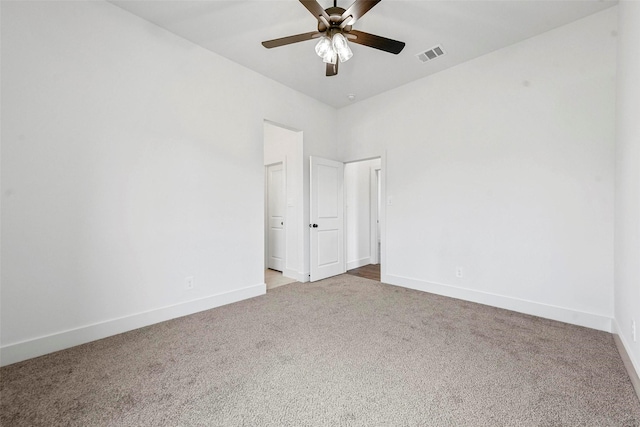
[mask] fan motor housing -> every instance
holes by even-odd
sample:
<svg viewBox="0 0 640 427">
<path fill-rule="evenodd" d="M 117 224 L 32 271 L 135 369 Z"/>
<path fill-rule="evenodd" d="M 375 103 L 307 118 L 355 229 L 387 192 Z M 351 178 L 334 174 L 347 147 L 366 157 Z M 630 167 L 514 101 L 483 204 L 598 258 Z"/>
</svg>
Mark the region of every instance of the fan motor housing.
<svg viewBox="0 0 640 427">
<path fill-rule="evenodd" d="M 335 23 L 339 24 L 341 21 L 342 14 L 346 11 L 346 9 L 339 7 L 332 7 L 325 9 L 325 11 L 330 18 L 331 23 Z"/>
<path fill-rule="evenodd" d="M 329 17 L 329 22 L 330 27 L 327 27 L 326 23 L 324 19 L 318 19 L 318 32 L 324 32 L 331 28 L 339 28 L 343 21 L 342 16 L 346 10 L 346 9 L 339 7 L 331 7 L 324 10 Z M 349 25 L 344 27 L 343 31 L 348 32 L 353 28 Z"/>
</svg>

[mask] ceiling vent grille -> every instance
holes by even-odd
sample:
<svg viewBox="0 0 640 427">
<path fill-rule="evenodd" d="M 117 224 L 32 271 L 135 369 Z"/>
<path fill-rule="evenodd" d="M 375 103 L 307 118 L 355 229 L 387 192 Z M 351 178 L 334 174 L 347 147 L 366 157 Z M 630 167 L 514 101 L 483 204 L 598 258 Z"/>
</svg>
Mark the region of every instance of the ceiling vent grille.
<svg viewBox="0 0 640 427">
<path fill-rule="evenodd" d="M 423 63 L 430 61 L 445 54 L 445 52 L 440 44 L 426 51 L 418 53 L 416 56 L 419 60 Z"/>
</svg>

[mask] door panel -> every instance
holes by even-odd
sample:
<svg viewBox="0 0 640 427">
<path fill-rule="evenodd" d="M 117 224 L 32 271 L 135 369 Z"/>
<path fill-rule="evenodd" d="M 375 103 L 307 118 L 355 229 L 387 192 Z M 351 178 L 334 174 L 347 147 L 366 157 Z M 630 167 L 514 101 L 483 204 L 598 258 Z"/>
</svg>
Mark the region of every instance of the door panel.
<svg viewBox="0 0 640 427">
<path fill-rule="evenodd" d="M 344 246 L 344 195 L 343 191 L 344 167 L 343 163 L 311 156 L 311 163 L 310 167 L 311 177 L 310 201 L 311 221 L 310 227 L 311 257 L 310 263 L 311 270 L 310 280 L 315 281 L 340 274 L 345 273 Z"/>
<path fill-rule="evenodd" d="M 283 271 L 284 267 L 285 253 L 285 239 L 284 222 L 285 210 L 284 169 L 282 164 L 278 164 L 267 167 L 267 174 L 268 232 L 268 246 L 267 267 L 274 270 Z"/>
<path fill-rule="evenodd" d="M 335 219 L 338 215 L 338 195 L 336 190 L 338 187 L 338 168 L 336 167 L 320 164 L 316 166 L 317 170 L 318 207 L 318 218 L 329 219 Z"/>
<path fill-rule="evenodd" d="M 326 267 L 339 262 L 337 257 L 339 252 L 338 243 L 339 245 L 338 236 L 338 232 L 335 230 L 322 230 L 318 232 L 318 263 L 319 267 Z"/>
</svg>

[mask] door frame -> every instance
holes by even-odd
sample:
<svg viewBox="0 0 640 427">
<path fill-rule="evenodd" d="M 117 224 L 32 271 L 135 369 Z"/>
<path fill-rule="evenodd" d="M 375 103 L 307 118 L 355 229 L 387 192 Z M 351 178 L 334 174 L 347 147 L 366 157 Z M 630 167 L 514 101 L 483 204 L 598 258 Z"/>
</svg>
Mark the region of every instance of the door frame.
<svg viewBox="0 0 640 427">
<path fill-rule="evenodd" d="M 382 171 L 382 166 L 378 167 L 372 167 L 370 170 L 370 256 L 371 264 L 381 264 L 380 258 L 378 252 L 378 241 L 380 237 L 378 232 L 380 217 L 381 202 L 379 199 L 381 195 L 381 191 Z"/>
<path fill-rule="evenodd" d="M 380 259 L 376 259 L 380 265 L 381 277 L 381 281 L 384 282 L 387 280 L 387 260 L 386 237 L 386 223 L 387 207 L 392 206 L 392 197 L 387 197 L 387 150 L 383 150 L 379 155 L 374 155 L 369 157 L 359 158 L 344 161 L 345 164 L 354 163 L 380 158 L 380 168 L 372 168 L 374 177 L 376 169 L 380 171 L 380 208 L 378 218 L 380 225 Z M 346 245 L 347 243 L 345 234 L 344 242 L 345 248 L 345 266 L 347 261 Z M 371 183 L 370 187 L 375 187 Z M 374 246 L 373 241 L 370 246 Z M 371 207 L 372 211 L 375 208 Z M 377 258 L 377 250 L 376 255 Z"/>
<path fill-rule="evenodd" d="M 306 209 L 308 194 L 304 184 L 306 180 L 305 174 L 304 149 L 304 131 L 267 119 L 263 119 L 263 164 L 265 171 L 263 176 L 264 182 L 264 219 L 263 234 L 267 231 L 266 194 L 266 187 L 267 183 L 266 166 L 283 162 L 285 170 L 285 194 L 286 214 L 285 218 L 286 254 L 283 276 L 302 282 L 308 281 L 308 274 L 305 262 L 308 262 L 308 232 L 305 228 L 308 222 Z M 267 246 L 266 235 L 263 235 L 263 271 L 267 264 Z"/>
</svg>

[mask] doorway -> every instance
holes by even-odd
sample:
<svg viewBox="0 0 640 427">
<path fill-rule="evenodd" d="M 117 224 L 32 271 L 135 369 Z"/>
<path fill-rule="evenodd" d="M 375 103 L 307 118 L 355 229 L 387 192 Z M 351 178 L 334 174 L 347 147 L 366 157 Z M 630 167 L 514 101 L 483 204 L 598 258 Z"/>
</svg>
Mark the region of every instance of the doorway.
<svg viewBox="0 0 640 427">
<path fill-rule="evenodd" d="M 376 158 L 346 163 L 345 168 L 346 234 L 346 257 L 348 273 L 380 281 L 381 277 L 381 224 L 382 168 L 381 158 Z"/>
<path fill-rule="evenodd" d="M 304 236 L 302 231 L 303 223 L 303 172 L 302 153 L 303 133 L 297 130 L 265 120 L 263 125 L 264 137 L 264 253 L 265 282 L 267 289 L 294 281 L 303 281 L 304 275 L 303 254 Z"/>
</svg>

